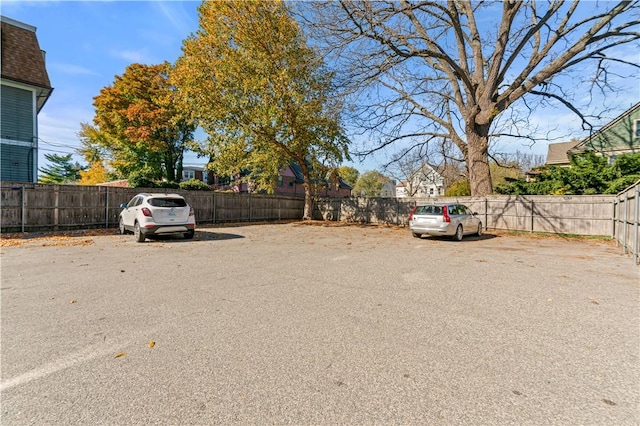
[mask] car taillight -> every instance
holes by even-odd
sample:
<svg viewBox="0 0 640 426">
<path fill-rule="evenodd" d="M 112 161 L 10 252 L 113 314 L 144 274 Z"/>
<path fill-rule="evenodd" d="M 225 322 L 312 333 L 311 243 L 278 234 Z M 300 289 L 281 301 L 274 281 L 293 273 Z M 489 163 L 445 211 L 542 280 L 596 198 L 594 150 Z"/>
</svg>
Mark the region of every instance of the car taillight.
<svg viewBox="0 0 640 426">
<path fill-rule="evenodd" d="M 418 208 L 417 204 L 411 211 L 408 218 L 408 221 L 411 221 L 413 217 L 413 215 L 417 209 Z"/>
<path fill-rule="evenodd" d="M 190 209 L 189 216 L 194 216 L 194 210 L 191 206 Z"/>
<path fill-rule="evenodd" d="M 443 206 L 443 221 L 448 223 L 451 222 L 450 216 L 448 214 L 448 208 L 447 206 Z"/>
<path fill-rule="evenodd" d="M 145 207 L 141 209 L 142 214 L 147 217 L 152 217 L 152 213 L 151 212 L 148 208 Z"/>
</svg>

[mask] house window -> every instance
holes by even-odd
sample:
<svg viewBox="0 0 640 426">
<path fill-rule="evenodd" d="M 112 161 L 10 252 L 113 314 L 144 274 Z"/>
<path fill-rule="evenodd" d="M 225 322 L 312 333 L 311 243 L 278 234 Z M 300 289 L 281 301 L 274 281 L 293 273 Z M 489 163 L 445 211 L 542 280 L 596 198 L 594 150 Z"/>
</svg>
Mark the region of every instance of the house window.
<svg viewBox="0 0 640 426">
<path fill-rule="evenodd" d="M 280 175 L 281 176 L 278 176 L 277 186 L 279 187 L 283 187 L 284 185 L 284 177 Z"/>
<path fill-rule="evenodd" d="M 640 138 L 640 119 L 635 119 L 633 125 L 634 138 Z"/>
<path fill-rule="evenodd" d="M 202 180 L 203 182 L 207 182 L 208 180 L 208 173 L 207 171 L 203 171 Z"/>
<path fill-rule="evenodd" d="M 186 180 L 195 179 L 195 171 L 191 170 L 183 170 L 183 180 Z"/>
</svg>

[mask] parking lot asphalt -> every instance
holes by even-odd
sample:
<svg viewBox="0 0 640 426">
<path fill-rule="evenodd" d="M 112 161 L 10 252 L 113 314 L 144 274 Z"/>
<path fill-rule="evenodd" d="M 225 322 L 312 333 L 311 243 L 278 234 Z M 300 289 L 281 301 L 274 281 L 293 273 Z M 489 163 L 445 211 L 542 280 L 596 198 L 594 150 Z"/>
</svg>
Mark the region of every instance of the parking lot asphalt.
<svg viewBox="0 0 640 426">
<path fill-rule="evenodd" d="M 294 424 L 299 425 L 380 424 L 483 425 L 640 425 L 640 269 L 609 242 L 521 236 L 493 233 L 456 242 L 436 237 L 412 238 L 407 229 L 367 226 L 318 226 L 290 223 L 200 228 L 191 242 L 174 237 L 137 244 L 131 235 L 103 234 L 4 240 L 1 249 L 1 424 L 6 425 L 129 425 Z"/>
</svg>

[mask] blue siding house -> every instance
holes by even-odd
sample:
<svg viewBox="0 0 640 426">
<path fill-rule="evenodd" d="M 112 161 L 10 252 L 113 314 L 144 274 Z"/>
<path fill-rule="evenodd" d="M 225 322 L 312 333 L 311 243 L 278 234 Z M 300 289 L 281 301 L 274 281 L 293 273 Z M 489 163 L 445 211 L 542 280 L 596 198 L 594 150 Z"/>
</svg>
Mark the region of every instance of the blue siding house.
<svg viewBox="0 0 640 426">
<path fill-rule="evenodd" d="M 36 182 L 38 169 L 38 129 L 37 116 L 49 97 L 53 89 L 46 71 L 44 53 L 40 48 L 35 32 L 37 28 L 1 15 L 1 63 L 0 88 L 0 180 L 18 182 Z"/>
</svg>

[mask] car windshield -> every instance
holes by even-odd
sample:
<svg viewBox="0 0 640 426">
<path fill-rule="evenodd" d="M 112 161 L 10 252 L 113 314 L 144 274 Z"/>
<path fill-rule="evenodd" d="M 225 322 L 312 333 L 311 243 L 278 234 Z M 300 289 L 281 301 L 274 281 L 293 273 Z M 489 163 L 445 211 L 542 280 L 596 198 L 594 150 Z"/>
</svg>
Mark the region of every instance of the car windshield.
<svg viewBox="0 0 640 426">
<path fill-rule="evenodd" d="M 442 214 L 442 206 L 434 205 L 425 205 L 423 206 L 419 206 L 416 211 L 415 214 L 440 215 Z"/>
<path fill-rule="evenodd" d="M 158 207 L 184 207 L 187 205 L 185 200 L 181 198 L 152 198 L 147 201 L 151 206 Z"/>
</svg>

